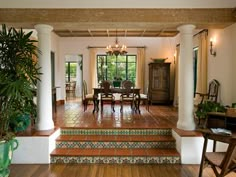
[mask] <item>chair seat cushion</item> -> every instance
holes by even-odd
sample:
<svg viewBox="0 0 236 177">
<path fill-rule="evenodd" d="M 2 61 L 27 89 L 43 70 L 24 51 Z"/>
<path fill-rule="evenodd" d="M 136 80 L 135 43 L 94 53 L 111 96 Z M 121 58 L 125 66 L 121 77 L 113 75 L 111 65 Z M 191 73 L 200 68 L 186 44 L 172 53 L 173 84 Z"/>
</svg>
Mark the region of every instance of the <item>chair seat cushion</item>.
<svg viewBox="0 0 236 177">
<path fill-rule="evenodd" d="M 126 101 L 131 101 L 135 99 L 131 97 L 130 97 L 122 97 L 121 100 Z"/>
<path fill-rule="evenodd" d="M 147 95 L 145 94 L 140 94 L 140 99 L 147 99 Z"/>
<path fill-rule="evenodd" d="M 113 97 L 101 97 L 101 100 L 107 101 L 111 100 L 115 100 L 115 98 Z"/>
<path fill-rule="evenodd" d="M 93 94 L 88 94 L 84 96 L 86 97 L 84 98 L 88 99 L 92 99 L 93 98 Z"/>
</svg>

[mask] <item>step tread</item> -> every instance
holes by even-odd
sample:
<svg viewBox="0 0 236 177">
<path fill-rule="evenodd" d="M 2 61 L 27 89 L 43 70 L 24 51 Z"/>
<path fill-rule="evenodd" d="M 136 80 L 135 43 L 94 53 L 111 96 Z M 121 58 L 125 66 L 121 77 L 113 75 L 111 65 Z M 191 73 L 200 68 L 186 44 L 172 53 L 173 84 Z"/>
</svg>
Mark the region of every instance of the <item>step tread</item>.
<svg viewBox="0 0 236 177">
<path fill-rule="evenodd" d="M 127 142 L 125 141 L 132 142 L 144 142 L 163 141 L 175 141 L 175 139 L 170 135 L 59 135 L 61 136 L 57 137 L 56 141 L 95 141 L 108 142 L 106 141 L 113 142 L 118 142 L 116 141 L 123 142 Z"/>
<path fill-rule="evenodd" d="M 79 149 L 81 148 L 74 149 L 56 148 L 51 154 L 51 156 L 180 156 L 180 154 L 174 149 L 144 149 L 122 149 L 124 148 L 116 149 Z"/>
</svg>

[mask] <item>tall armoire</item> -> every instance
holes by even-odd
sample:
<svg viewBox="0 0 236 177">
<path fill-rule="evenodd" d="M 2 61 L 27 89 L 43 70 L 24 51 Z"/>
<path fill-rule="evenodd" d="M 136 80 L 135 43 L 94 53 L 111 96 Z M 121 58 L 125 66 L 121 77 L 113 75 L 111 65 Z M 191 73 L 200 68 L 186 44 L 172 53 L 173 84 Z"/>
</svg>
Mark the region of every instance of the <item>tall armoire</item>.
<svg viewBox="0 0 236 177">
<path fill-rule="evenodd" d="M 149 95 L 151 103 L 158 103 L 169 104 L 170 102 L 170 63 L 150 63 L 149 66 Z"/>
</svg>

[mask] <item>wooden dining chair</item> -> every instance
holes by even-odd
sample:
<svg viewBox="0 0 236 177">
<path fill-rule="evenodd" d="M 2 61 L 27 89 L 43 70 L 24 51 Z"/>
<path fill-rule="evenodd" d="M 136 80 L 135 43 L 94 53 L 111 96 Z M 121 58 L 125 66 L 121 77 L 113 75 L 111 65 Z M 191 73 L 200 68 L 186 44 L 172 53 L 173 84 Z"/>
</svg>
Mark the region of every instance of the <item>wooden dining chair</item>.
<svg viewBox="0 0 236 177">
<path fill-rule="evenodd" d="M 102 80 L 101 87 L 100 95 L 101 105 L 101 112 L 103 112 L 103 106 L 105 102 L 111 103 L 111 107 L 113 111 L 114 112 L 115 112 L 115 108 L 114 110 L 115 104 L 115 97 L 112 92 L 111 86 L 111 82 L 106 80 L 104 80 L 103 82 Z"/>
<path fill-rule="evenodd" d="M 149 101 L 150 103 L 149 94 L 149 89 L 147 89 L 147 93 L 146 94 L 142 93 L 144 94 L 140 94 L 139 98 L 137 95 L 135 99 L 137 100 L 135 100 L 136 108 L 140 105 L 136 105 L 141 102 L 146 105 L 146 110 L 149 111 Z"/>
<path fill-rule="evenodd" d="M 87 108 L 89 101 L 93 101 L 94 97 L 93 98 L 93 94 L 89 94 L 87 90 L 87 84 L 85 80 L 83 82 L 83 91 L 82 98 L 84 109 L 85 112 L 87 109 Z"/>
<path fill-rule="evenodd" d="M 129 102 L 131 105 L 131 109 L 134 110 L 135 110 L 135 99 L 137 95 L 134 92 L 134 85 L 132 81 L 126 80 L 127 81 L 123 81 L 122 84 L 122 92 L 120 96 L 120 103 L 121 105 L 120 112 L 123 112 L 123 105 L 125 102 Z"/>
<path fill-rule="evenodd" d="M 235 136 L 231 136 L 216 134 L 209 132 L 203 132 L 204 142 L 202 156 L 199 173 L 199 177 L 202 177 L 203 170 L 206 165 L 210 165 L 210 166 L 213 170 L 216 177 L 223 177 L 227 175 L 227 174 L 231 172 L 235 173 L 236 167 L 236 138 Z M 216 142 L 220 142 L 227 143 L 228 145 L 226 152 L 216 152 Z M 206 152 L 208 143 L 209 140 L 213 140 L 214 144 L 213 148 L 213 152 Z"/>
</svg>

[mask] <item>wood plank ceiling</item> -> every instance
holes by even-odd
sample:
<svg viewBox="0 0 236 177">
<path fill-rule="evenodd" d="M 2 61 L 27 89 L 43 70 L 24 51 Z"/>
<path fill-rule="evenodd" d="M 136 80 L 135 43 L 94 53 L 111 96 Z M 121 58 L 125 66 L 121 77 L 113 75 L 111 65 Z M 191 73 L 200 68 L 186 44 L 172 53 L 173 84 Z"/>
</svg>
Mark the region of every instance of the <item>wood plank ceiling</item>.
<svg viewBox="0 0 236 177">
<path fill-rule="evenodd" d="M 47 24 L 52 25 L 56 34 L 61 37 L 112 37 L 116 36 L 121 37 L 170 37 L 175 36 L 178 32 L 177 27 L 184 24 L 192 24 L 196 25 L 196 29 L 222 29 L 236 22 L 235 13 L 235 9 L 231 8 L 203 9 L 27 9 L 17 9 L 12 8 L 8 9 L 0 9 L 0 23 L 4 23 L 9 26 L 13 26 L 18 28 L 33 29 L 35 24 Z"/>
</svg>

